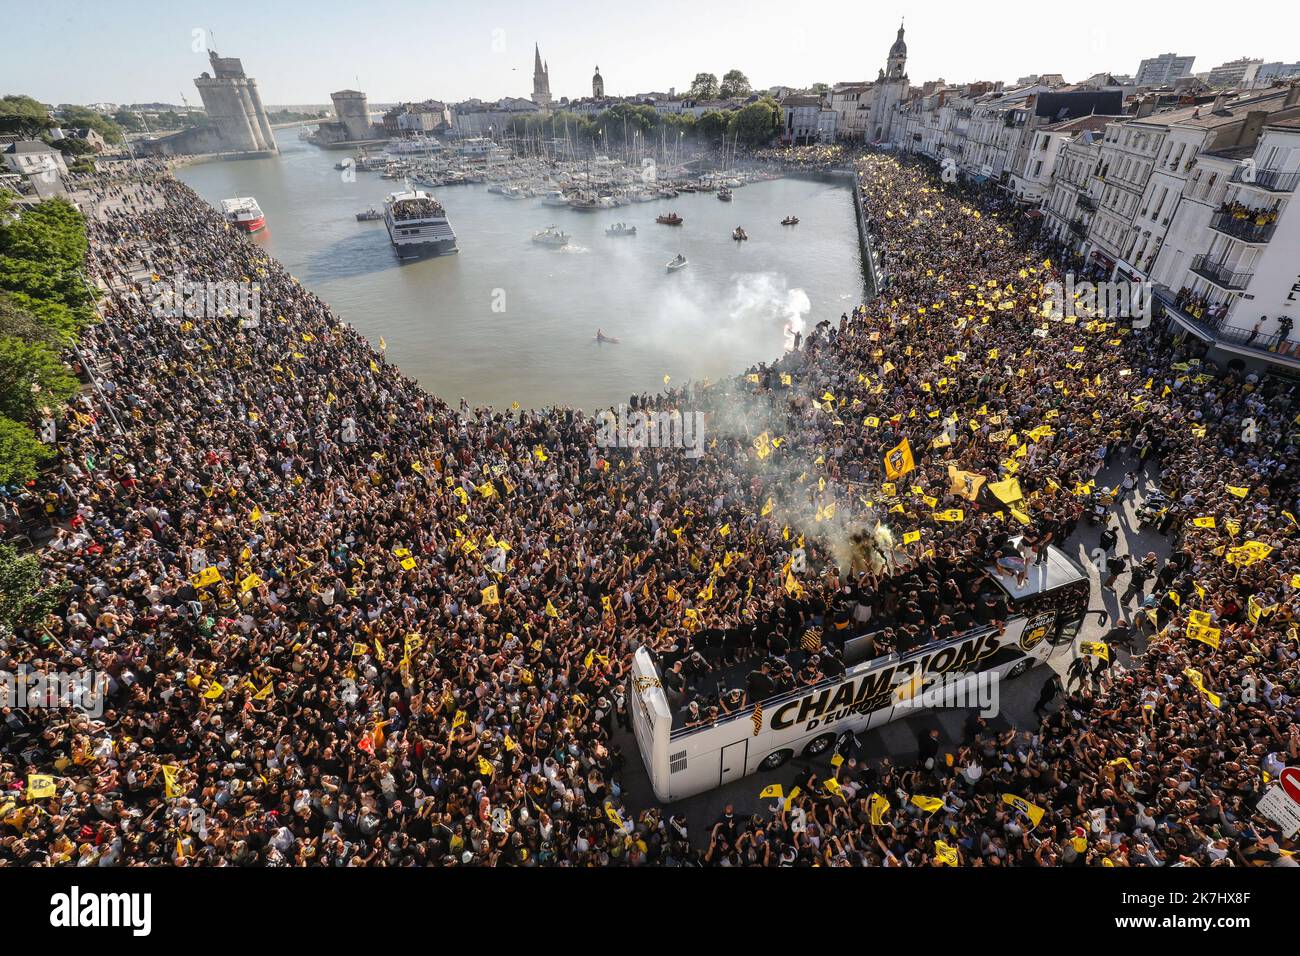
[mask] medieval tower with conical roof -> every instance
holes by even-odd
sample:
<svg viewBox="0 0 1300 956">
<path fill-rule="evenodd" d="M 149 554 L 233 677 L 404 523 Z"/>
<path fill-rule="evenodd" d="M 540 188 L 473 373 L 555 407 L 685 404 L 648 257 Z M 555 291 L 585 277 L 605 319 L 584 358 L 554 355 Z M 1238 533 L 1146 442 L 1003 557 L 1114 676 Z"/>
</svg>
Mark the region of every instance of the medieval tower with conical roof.
<svg viewBox="0 0 1300 956">
<path fill-rule="evenodd" d="M 604 82 L 597 64 L 592 81 L 592 96 L 596 99 L 604 99 L 605 93 Z"/>
<path fill-rule="evenodd" d="M 551 104 L 551 95 L 549 83 L 549 69 L 540 56 L 539 46 L 535 43 L 535 56 L 532 101 L 544 110 L 549 109 Z"/>
</svg>

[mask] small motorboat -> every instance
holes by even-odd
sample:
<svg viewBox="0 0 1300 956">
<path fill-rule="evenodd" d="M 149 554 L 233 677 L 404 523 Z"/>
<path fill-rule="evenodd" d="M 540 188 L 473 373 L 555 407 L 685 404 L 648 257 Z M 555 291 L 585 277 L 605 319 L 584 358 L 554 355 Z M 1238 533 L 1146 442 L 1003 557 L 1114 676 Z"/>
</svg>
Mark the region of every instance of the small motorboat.
<svg viewBox="0 0 1300 956">
<path fill-rule="evenodd" d="M 595 338 L 596 343 L 620 344 L 620 340 L 617 338 L 606 336 L 604 335 L 602 330 L 598 328 Z"/>
<path fill-rule="evenodd" d="M 609 237 L 636 236 L 636 226 L 629 226 L 625 223 L 620 222 L 609 227 L 605 230 L 605 234 Z"/>
<path fill-rule="evenodd" d="M 744 229 L 738 226 L 732 233 L 732 238 L 737 241 L 743 241 L 749 239 Z"/>
<path fill-rule="evenodd" d="M 558 247 L 564 246 L 568 244 L 570 240 L 570 236 L 565 233 L 551 226 L 546 229 L 533 235 L 532 240 L 535 243 L 549 246 Z"/>
<path fill-rule="evenodd" d="M 800 221 L 798 217 L 790 215 L 781 220 L 781 225 L 797 225 Z"/>
<path fill-rule="evenodd" d="M 372 207 L 356 214 L 356 221 L 375 221 L 383 218 L 383 213 Z"/>
<path fill-rule="evenodd" d="M 682 217 L 674 212 L 667 214 L 658 216 L 655 221 L 660 224 L 677 226 L 683 223 Z"/>
<path fill-rule="evenodd" d="M 666 264 L 666 272 L 670 273 L 678 271 L 686 267 L 688 263 L 686 257 L 680 253 Z"/>
<path fill-rule="evenodd" d="M 730 202 L 733 198 L 733 194 L 730 188 L 724 186 L 717 191 L 717 198 L 721 201 Z"/>
</svg>

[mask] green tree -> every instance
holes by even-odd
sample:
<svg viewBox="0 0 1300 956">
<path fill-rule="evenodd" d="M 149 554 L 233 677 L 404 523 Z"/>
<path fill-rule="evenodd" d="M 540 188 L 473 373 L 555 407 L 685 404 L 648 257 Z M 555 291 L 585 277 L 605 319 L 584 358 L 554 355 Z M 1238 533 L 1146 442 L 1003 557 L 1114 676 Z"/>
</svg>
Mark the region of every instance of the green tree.
<svg viewBox="0 0 1300 956">
<path fill-rule="evenodd" d="M 64 138 L 53 142 L 52 145 L 67 157 L 77 157 L 94 154 L 95 150 L 91 144 L 81 139 L 65 136 Z"/>
<path fill-rule="evenodd" d="M 39 463 L 50 455 L 49 449 L 38 440 L 30 427 L 0 415 L 0 485 L 4 485 L 29 481 L 36 476 Z"/>
<path fill-rule="evenodd" d="M 56 352 L 40 341 L 29 341 L 13 336 L 0 337 L 0 414 L 19 421 L 34 421 L 42 409 L 57 409 L 78 391 L 78 381 L 67 372 Z"/>
<path fill-rule="evenodd" d="M 702 99 L 706 100 L 718 98 L 719 93 L 719 85 L 716 75 L 705 72 L 697 73 L 688 90 L 686 97 L 697 100 Z"/>
<path fill-rule="evenodd" d="M 829 85 L 823 82 L 813 83 L 810 89 L 811 93 L 818 95 L 821 95 L 829 91 Z"/>
<path fill-rule="evenodd" d="M 720 90 L 720 95 L 724 98 L 742 98 L 748 96 L 752 91 L 750 82 L 745 74 L 738 69 L 733 69 L 725 73 L 722 79 Z"/>
<path fill-rule="evenodd" d="M 746 146 L 756 147 L 768 144 L 779 132 L 781 120 L 781 110 L 777 103 L 769 97 L 765 97 L 732 113 L 728 128 L 728 135 L 736 136 L 739 143 Z"/>
<path fill-rule="evenodd" d="M 87 127 L 96 130 L 107 142 L 115 144 L 123 142 L 124 138 L 122 128 L 112 119 L 96 111 L 83 106 L 71 105 L 62 105 L 59 110 L 63 114 L 58 125 L 69 128 Z"/>
<path fill-rule="evenodd" d="M 139 113 L 124 106 L 118 109 L 114 114 L 112 119 L 123 131 L 136 133 L 146 131 L 145 123 Z"/>
<path fill-rule="evenodd" d="M 697 122 L 698 139 L 707 145 L 715 145 L 721 143 L 728 130 L 728 114 L 718 110 L 709 110 L 702 114 Z"/>
<path fill-rule="evenodd" d="M 84 220 L 74 207 L 62 199 L 44 201 L 14 217 L 9 202 L 0 196 L 0 484 L 33 479 L 40 461 L 50 453 L 36 438 L 30 426 L 47 408 L 53 411 L 77 391 L 77 382 L 62 365 L 61 350 L 72 343 L 93 317 L 93 294 L 84 281 L 82 269 L 87 248 Z"/>
<path fill-rule="evenodd" d="M 56 125 L 45 106 L 28 96 L 17 93 L 0 97 L 0 133 L 15 134 L 25 139 L 34 139 L 42 132 Z"/>
<path fill-rule="evenodd" d="M 39 562 L 34 555 L 22 556 L 11 546 L 0 543 L 0 633 L 12 634 L 15 630 L 40 624 L 56 608 L 63 586 L 43 586 Z M 3 441 L 3 420 L 0 420 L 0 442 Z"/>
<path fill-rule="evenodd" d="M 32 206 L 16 219 L 5 215 L 0 205 L 0 289 L 23 293 L 37 300 L 57 303 L 82 312 L 76 318 L 83 323 L 90 318 L 84 308 L 91 304 L 92 296 L 83 279 L 82 269 L 88 246 L 83 217 L 67 200 L 56 198 Z"/>
</svg>

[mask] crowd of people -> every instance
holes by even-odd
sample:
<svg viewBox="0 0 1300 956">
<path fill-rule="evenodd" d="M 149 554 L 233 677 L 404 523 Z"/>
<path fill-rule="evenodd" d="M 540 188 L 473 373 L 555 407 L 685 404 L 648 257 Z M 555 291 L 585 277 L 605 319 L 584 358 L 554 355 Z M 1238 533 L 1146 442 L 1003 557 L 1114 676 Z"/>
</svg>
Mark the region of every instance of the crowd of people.
<svg viewBox="0 0 1300 956">
<path fill-rule="evenodd" d="M 57 471 L 29 490 L 55 528 L 41 555 L 48 578 L 67 582 L 57 613 L 0 646 L 5 671 L 90 669 L 108 676 L 103 713 L 6 707 L 0 729 L 0 861 L 7 864 L 279 866 L 816 865 L 1291 865 L 1295 845 L 1253 807 L 1281 767 L 1298 759 L 1294 401 L 1288 386 L 1202 362 L 1193 343 L 1114 319 L 1044 315 L 1042 285 L 1059 274 L 1023 215 L 939 180 L 920 162 L 860 156 L 857 179 L 875 245 L 890 264 L 889 292 L 808 333 L 800 348 L 728 381 L 633 398 L 633 406 L 703 410 L 710 424 L 705 454 L 599 447 L 594 420 L 580 411 L 453 407 L 424 391 L 275 262 L 166 172 L 150 171 L 145 186 L 101 178 L 89 273 L 107 289 L 88 351 L 101 358 L 102 384 L 69 407 Z M 834 652 L 800 653 L 806 632 L 873 633 L 881 654 L 1003 619 L 987 574 L 1019 575 L 1048 545 L 1072 538 L 1103 466 L 1131 462 L 1166 488 L 1171 558 L 1121 596 L 1139 634 L 1114 633 L 1114 653 L 1083 658 L 1097 678 L 1066 690 L 1049 681 L 1035 728 L 1006 730 L 972 715 L 954 748 L 927 733 L 912 759 L 810 763 L 799 771 L 797 796 L 707 824 L 627 799 L 630 655 L 647 645 L 682 698 L 713 668 L 762 655 L 748 682 L 687 705 L 689 722 L 705 722 L 789 683 L 813 681 L 843 666 Z M 259 285 L 260 317 L 173 314 L 153 307 L 153 286 L 177 278 Z M 881 458 L 907 439 L 916 469 L 887 481 Z M 54 778 L 33 796 L 32 774 Z"/>
</svg>

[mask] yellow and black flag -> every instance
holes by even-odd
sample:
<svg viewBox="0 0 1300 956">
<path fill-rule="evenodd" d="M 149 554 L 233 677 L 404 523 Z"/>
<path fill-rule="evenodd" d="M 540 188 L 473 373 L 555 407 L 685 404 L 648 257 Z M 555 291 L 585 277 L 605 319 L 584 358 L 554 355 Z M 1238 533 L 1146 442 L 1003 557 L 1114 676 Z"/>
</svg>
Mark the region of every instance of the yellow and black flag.
<svg viewBox="0 0 1300 956">
<path fill-rule="evenodd" d="M 908 439 L 904 438 L 898 445 L 886 452 L 883 460 L 885 471 L 886 481 L 892 481 L 896 480 L 915 470 L 916 466 L 912 450 Z"/>
</svg>

